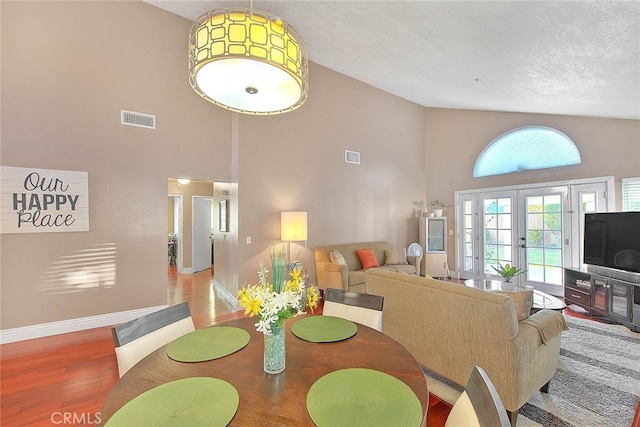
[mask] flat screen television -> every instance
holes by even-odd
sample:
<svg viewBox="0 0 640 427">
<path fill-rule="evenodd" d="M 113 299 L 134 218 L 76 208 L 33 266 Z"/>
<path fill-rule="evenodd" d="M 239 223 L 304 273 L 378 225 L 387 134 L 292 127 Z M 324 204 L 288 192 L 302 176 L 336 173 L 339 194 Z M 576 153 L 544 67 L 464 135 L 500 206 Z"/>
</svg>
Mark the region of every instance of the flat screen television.
<svg viewBox="0 0 640 427">
<path fill-rule="evenodd" d="M 632 272 L 640 273 L 640 212 L 611 212 L 607 213 L 585 213 L 584 246 L 584 263 L 604 267 Z"/>
</svg>

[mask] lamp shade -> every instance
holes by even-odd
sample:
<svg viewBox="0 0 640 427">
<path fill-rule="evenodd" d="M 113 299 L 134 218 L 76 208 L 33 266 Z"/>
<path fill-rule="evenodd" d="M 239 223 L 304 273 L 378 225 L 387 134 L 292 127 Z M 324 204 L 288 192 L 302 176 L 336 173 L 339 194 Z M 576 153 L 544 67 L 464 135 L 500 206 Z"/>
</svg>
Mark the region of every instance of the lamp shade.
<svg viewBox="0 0 640 427">
<path fill-rule="evenodd" d="M 195 21 L 190 31 L 189 65 L 189 78 L 192 88 L 205 99 L 221 107 L 241 113 L 261 115 L 283 113 L 299 108 L 306 100 L 308 89 L 308 61 L 303 42 L 297 32 L 287 23 L 279 18 L 252 9 L 234 8 L 207 12 Z"/>
<path fill-rule="evenodd" d="M 290 211 L 288 212 L 281 212 L 281 241 L 307 241 L 307 212 L 303 211 Z"/>
</svg>

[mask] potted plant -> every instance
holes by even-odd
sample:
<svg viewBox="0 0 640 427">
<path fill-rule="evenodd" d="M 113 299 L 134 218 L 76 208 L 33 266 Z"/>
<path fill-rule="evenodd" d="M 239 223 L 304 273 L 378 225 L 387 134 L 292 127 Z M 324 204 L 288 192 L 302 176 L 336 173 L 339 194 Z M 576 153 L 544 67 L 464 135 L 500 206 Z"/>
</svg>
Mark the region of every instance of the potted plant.
<svg viewBox="0 0 640 427">
<path fill-rule="evenodd" d="M 436 217 L 441 217 L 443 213 L 443 209 L 441 208 L 445 208 L 449 206 L 448 205 L 439 200 L 434 200 L 429 203 L 433 206 L 438 208 L 437 209 L 433 209 L 434 215 Z"/>
<path fill-rule="evenodd" d="M 510 285 L 504 285 L 502 289 L 508 288 L 515 289 L 515 285 L 512 284 L 511 280 L 515 277 L 526 272 L 526 271 L 520 269 L 507 263 L 503 265 L 498 262 L 498 268 L 491 266 L 499 275 L 503 277 L 505 283 L 507 283 Z"/>
</svg>

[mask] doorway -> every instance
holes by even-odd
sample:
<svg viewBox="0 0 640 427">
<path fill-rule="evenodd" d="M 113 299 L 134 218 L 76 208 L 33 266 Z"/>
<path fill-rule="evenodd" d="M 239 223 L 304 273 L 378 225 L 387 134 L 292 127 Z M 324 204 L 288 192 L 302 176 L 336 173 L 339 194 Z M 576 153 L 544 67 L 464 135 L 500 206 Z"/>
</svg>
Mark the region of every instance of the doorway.
<svg viewBox="0 0 640 427">
<path fill-rule="evenodd" d="M 168 244 L 168 255 L 167 262 L 170 274 L 190 274 L 207 269 L 213 270 L 214 256 L 212 248 L 212 228 L 213 181 L 178 179 L 168 178 L 168 210 L 167 214 Z"/>
</svg>

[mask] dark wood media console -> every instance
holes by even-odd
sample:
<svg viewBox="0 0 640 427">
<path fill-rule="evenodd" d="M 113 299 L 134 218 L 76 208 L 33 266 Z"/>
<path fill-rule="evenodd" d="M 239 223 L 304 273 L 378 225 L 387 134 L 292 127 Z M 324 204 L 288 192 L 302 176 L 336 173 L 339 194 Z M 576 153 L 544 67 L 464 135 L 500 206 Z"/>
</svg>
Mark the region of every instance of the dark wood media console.
<svg viewBox="0 0 640 427">
<path fill-rule="evenodd" d="M 628 327 L 635 332 L 640 332 L 640 283 L 615 277 L 607 277 L 607 272 L 598 272 L 569 268 L 564 268 L 564 294 L 566 305 L 574 304 L 583 308 L 592 314 L 599 315 L 616 321 Z"/>
</svg>

